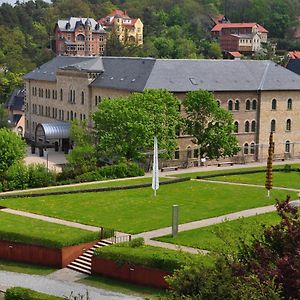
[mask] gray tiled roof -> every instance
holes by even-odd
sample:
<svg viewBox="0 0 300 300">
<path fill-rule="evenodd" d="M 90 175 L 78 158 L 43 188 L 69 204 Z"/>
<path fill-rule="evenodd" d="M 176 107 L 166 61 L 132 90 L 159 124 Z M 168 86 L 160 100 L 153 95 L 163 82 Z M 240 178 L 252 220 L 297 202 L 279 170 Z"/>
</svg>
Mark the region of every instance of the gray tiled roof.
<svg viewBox="0 0 300 300">
<path fill-rule="evenodd" d="M 103 57 L 104 73 L 99 76 L 91 85 L 91 86 L 112 88 L 121 89 L 132 91 L 143 91 L 145 87 L 147 81 L 151 73 L 154 64 L 156 60 L 152 58 L 137 58 L 115 57 Z"/>
<path fill-rule="evenodd" d="M 25 74 L 24 79 L 44 80 L 49 81 L 56 81 L 56 71 L 60 68 L 74 64 L 86 61 L 93 59 L 93 57 L 79 57 L 61 56 L 57 56 L 48 62 L 35 69 L 29 73 Z"/>
<path fill-rule="evenodd" d="M 69 19 L 63 20 L 58 20 L 57 25 L 59 27 L 60 31 L 67 31 L 72 32 L 74 31 L 76 27 L 81 25 L 84 27 L 87 20 L 87 18 L 71 17 Z M 93 18 L 88 18 L 89 21 L 92 27 L 93 31 L 105 32 L 102 26 L 96 22 Z M 66 26 L 68 22 L 70 26 L 69 29 L 66 29 Z M 96 28 L 96 24 L 99 29 L 97 31 Z"/>
<path fill-rule="evenodd" d="M 289 59 L 288 63 L 286 67 L 286 68 L 295 73 L 299 75 L 300 75 L 300 59 Z"/>
<path fill-rule="evenodd" d="M 250 60 L 235 60 L 171 59 L 137 58 L 115 57 L 65 57 L 61 56 L 54 59 L 31 72 L 25 75 L 25 79 L 30 79 L 49 80 L 54 81 L 56 70 L 67 66 L 80 70 L 103 73 L 90 84 L 93 86 L 120 89 L 132 91 L 142 91 L 146 88 L 163 88 L 173 92 L 183 92 L 203 89 L 211 91 L 241 91 L 274 90 L 300 90 L 300 76 L 270 61 Z"/>
<path fill-rule="evenodd" d="M 6 108 L 14 110 L 18 110 L 23 111 L 24 109 L 24 104 L 25 90 L 23 89 L 15 89 L 12 93 L 7 101 L 6 100 L 5 106 Z"/>
</svg>

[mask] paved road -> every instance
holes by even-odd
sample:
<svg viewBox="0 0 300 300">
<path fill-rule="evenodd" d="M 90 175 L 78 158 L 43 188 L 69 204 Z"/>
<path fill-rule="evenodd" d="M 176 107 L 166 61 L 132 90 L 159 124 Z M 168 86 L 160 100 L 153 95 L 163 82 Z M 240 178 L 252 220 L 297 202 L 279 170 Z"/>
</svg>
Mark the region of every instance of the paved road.
<svg viewBox="0 0 300 300">
<path fill-rule="evenodd" d="M 94 288 L 77 283 L 60 280 L 52 279 L 44 276 L 23 274 L 4 271 L 0 271 L 0 289 L 2 290 L 6 289 L 10 287 L 17 286 L 31 289 L 53 295 L 62 297 L 67 296 L 68 298 L 73 291 L 73 295 L 79 296 L 77 294 L 85 295 L 88 290 L 89 300 L 116 300 L 143 299 L 135 296 L 130 296 L 101 289 Z"/>
</svg>

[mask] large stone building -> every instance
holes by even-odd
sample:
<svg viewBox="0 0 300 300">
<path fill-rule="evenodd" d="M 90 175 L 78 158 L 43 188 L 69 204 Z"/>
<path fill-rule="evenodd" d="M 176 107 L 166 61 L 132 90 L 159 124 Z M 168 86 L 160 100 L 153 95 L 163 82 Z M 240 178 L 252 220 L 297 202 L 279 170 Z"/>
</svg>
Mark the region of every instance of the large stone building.
<svg viewBox="0 0 300 300">
<path fill-rule="evenodd" d="M 114 32 L 118 37 L 120 41 L 124 44 L 133 44 L 138 46 L 143 45 L 143 23 L 139 18 L 135 19 L 129 17 L 126 12 L 122 12 L 124 11 L 117 9 L 105 17 L 98 20 L 98 23 L 106 29 L 109 33 Z"/>
<path fill-rule="evenodd" d="M 103 55 L 105 51 L 106 43 L 106 32 L 101 25 L 91 18 L 83 18 L 71 17 L 65 20 L 60 20 L 56 23 L 54 31 L 55 33 L 55 51 L 57 55 L 78 56 L 96 56 Z"/>
<path fill-rule="evenodd" d="M 236 127 L 236 134 L 242 150 L 236 157 L 232 158 L 237 162 L 241 162 L 266 159 L 267 155 L 269 132 L 274 130 L 275 150 L 275 157 L 279 159 L 294 157 L 300 157 L 300 76 L 270 61 L 232 60 L 193 60 L 183 59 L 179 60 L 144 58 L 101 57 L 96 58 L 80 57 L 65 57 L 61 56 L 54 59 L 25 75 L 26 91 L 26 137 L 33 142 L 49 145 L 56 140 L 58 147 L 68 136 L 65 124 L 74 119 L 83 120 L 89 120 L 89 125 L 93 126 L 90 116 L 94 112 L 103 98 L 113 98 L 119 96 L 125 96 L 132 92 L 140 92 L 148 88 L 163 88 L 175 94 L 180 100 L 184 99 L 186 92 L 203 89 L 213 92 L 219 104 L 232 113 Z M 178 148 L 171 163 L 176 164 L 183 162 L 187 165 L 198 165 L 195 147 L 189 136 L 178 136 Z M 185 108 L 181 107 L 182 113 Z"/>
</svg>

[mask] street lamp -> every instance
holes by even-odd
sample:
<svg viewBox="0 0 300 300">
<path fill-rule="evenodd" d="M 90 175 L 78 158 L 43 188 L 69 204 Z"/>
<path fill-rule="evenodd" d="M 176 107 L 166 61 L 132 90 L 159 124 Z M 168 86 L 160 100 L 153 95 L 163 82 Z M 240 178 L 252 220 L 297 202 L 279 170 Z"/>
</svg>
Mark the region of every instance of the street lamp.
<svg viewBox="0 0 300 300">
<path fill-rule="evenodd" d="M 45 148 L 44 153 L 45 151 L 46 159 L 46 163 L 47 171 L 49 171 L 49 165 L 48 152 L 47 148 Z"/>
</svg>

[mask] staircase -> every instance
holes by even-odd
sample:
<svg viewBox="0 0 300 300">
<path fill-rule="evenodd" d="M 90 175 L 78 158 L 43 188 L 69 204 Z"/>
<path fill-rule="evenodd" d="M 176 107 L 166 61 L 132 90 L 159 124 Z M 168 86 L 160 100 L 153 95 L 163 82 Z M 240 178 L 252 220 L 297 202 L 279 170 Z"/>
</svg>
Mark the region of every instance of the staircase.
<svg viewBox="0 0 300 300">
<path fill-rule="evenodd" d="M 67 268 L 83 273 L 89 275 L 91 274 L 91 259 L 96 249 L 99 248 L 113 244 L 112 243 L 112 242 L 108 240 L 102 240 L 100 241 L 92 247 L 86 251 L 80 256 L 68 265 Z"/>
</svg>

